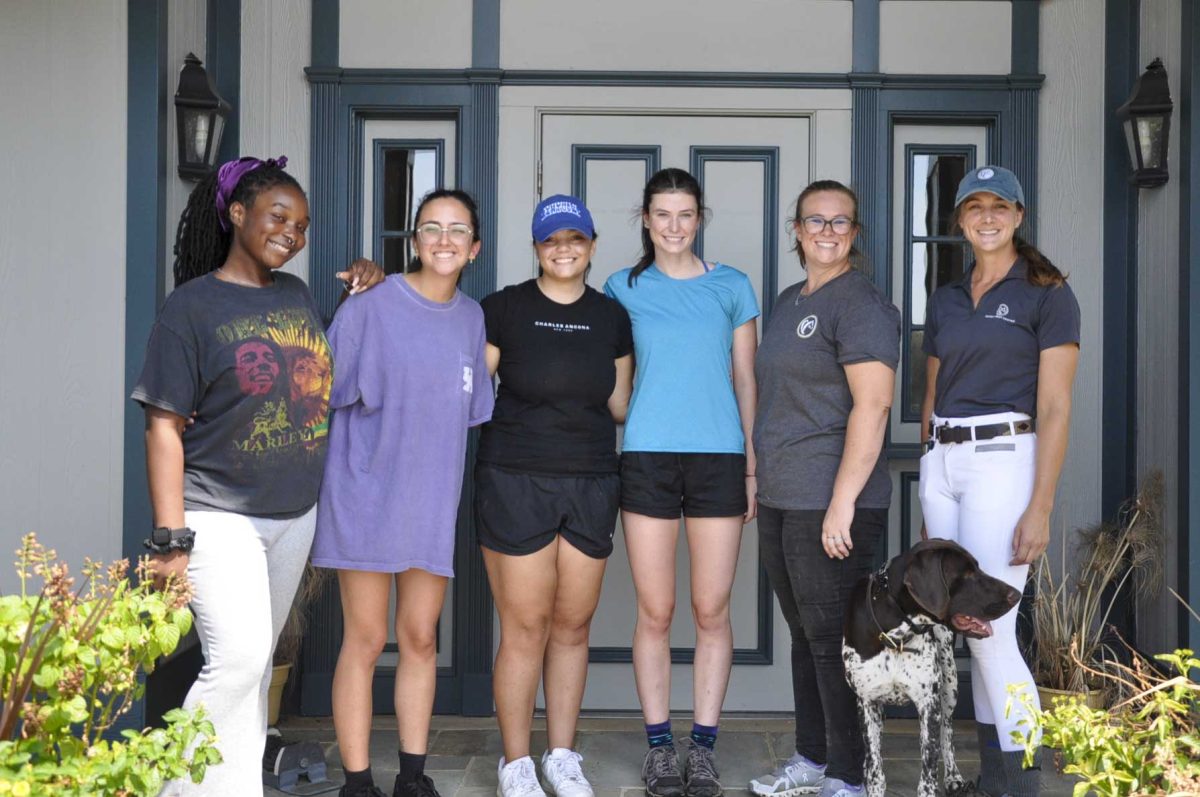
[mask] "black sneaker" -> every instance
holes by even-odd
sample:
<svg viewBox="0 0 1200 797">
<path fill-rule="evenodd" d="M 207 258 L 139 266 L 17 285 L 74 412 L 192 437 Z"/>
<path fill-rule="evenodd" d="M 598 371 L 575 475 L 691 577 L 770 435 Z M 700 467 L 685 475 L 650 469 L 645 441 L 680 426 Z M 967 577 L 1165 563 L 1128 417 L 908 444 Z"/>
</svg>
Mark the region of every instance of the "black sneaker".
<svg viewBox="0 0 1200 797">
<path fill-rule="evenodd" d="M 440 797 L 432 779 L 427 775 L 423 773 L 411 781 L 402 781 L 399 775 L 397 775 L 391 797 Z"/>
<path fill-rule="evenodd" d="M 664 745 L 650 748 L 645 757 L 642 770 L 642 778 L 645 783 L 645 791 L 648 797 L 684 797 L 685 792 L 683 778 L 680 773 L 678 755 L 673 745 Z"/>
<path fill-rule="evenodd" d="M 696 743 L 691 739 L 683 739 L 687 751 L 684 765 L 685 797 L 721 797 L 723 789 L 718 779 L 719 774 L 715 766 L 715 755 L 712 749 Z"/>
<path fill-rule="evenodd" d="M 338 793 L 338 797 L 386 797 L 386 794 L 380 790 L 377 786 L 373 785 L 364 789 L 357 789 L 351 790 L 348 785 L 343 785 Z"/>
</svg>

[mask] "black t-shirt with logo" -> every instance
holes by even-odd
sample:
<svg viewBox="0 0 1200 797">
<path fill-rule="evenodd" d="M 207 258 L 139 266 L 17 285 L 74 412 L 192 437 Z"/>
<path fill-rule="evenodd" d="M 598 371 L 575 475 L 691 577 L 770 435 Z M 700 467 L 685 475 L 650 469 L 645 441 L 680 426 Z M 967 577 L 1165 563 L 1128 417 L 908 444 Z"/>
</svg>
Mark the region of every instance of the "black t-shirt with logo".
<svg viewBox="0 0 1200 797">
<path fill-rule="evenodd" d="M 317 501 L 326 450 L 329 419 L 328 405 L 332 379 L 332 359 L 319 314 L 306 285 L 294 276 L 276 271 L 273 284 L 259 288 L 235 285 L 210 274 L 189 281 L 170 294 L 152 329 L 139 382 L 132 393 L 133 400 L 186 417 L 196 412 L 195 423 L 184 431 L 184 508 L 225 511 L 254 516 L 280 518 L 299 516 Z"/>
<path fill-rule="evenodd" d="M 546 298 L 534 279 L 493 293 L 482 301 L 488 341 L 500 349 L 499 386 L 492 420 L 483 427 L 477 460 L 516 471 L 550 475 L 616 473 L 615 425 L 607 405 L 615 385 L 615 360 L 633 352 L 631 322 L 622 305 L 587 286 L 578 301 L 563 305 Z"/>
<path fill-rule="evenodd" d="M 853 401 L 845 371 L 847 365 L 878 360 L 894 370 L 899 359 L 900 313 L 861 271 L 850 270 L 805 296 L 805 281 L 785 289 L 774 304 L 757 353 L 755 368 L 758 390 L 758 404 L 753 435 L 757 464 L 758 500 L 768 507 L 789 510 L 823 510 L 828 507 L 845 446 L 846 428 Z M 872 473 L 856 499 L 857 508 L 888 508 L 892 494 L 886 458 L 881 452 Z"/>
<path fill-rule="evenodd" d="M 922 350 L 940 359 L 935 389 L 935 414 L 943 418 L 961 418 L 1004 412 L 1019 412 L 1035 416 L 1040 352 L 1045 349 L 1069 343 L 1080 344 L 1080 308 L 1070 286 L 1035 286 L 1027 279 L 1027 262 L 1019 257 L 1003 279 L 986 292 L 976 308 L 972 306 L 970 271 L 960 280 L 937 289 L 929 300 Z"/>
</svg>

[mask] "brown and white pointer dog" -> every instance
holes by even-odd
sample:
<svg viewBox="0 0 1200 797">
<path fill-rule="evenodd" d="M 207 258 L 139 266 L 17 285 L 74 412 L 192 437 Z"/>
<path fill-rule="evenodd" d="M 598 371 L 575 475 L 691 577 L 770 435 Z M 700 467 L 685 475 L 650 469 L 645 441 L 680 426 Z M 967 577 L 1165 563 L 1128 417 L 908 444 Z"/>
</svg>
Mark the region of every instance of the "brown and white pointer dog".
<svg viewBox="0 0 1200 797">
<path fill-rule="evenodd" d="M 955 542 L 933 539 L 917 544 L 856 585 L 850 597 L 844 628 L 843 657 L 847 680 L 857 694 L 860 723 L 866 740 L 865 780 L 868 797 L 884 797 L 886 786 L 881 757 L 881 734 L 884 704 L 913 703 L 919 714 L 922 761 L 917 797 L 936 797 L 938 764 L 944 764 L 946 794 L 961 792 L 965 784 L 954 759 L 951 720 L 957 699 L 957 673 L 952 646 L 954 631 L 976 638 L 991 636 L 990 621 L 1004 615 L 1019 602 L 1021 594 L 1006 583 L 982 572 L 975 558 Z"/>
</svg>

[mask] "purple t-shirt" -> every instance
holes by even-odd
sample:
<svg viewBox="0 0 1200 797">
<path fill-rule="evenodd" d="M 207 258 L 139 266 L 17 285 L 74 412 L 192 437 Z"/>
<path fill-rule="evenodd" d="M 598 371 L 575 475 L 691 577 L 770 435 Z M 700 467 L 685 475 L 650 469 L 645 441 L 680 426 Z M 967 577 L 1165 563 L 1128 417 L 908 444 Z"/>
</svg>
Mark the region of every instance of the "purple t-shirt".
<svg viewBox="0 0 1200 797">
<path fill-rule="evenodd" d="M 330 407 L 334 410 L 312 554 L 313 564 L 320 567 L 394 573 L 413 568 L 452 577 L 455 530 L 463 477 L 468 428 L 490 420 L 494 398 L 486 363 L 484 319 L 479 304 L 458 291 L 448 303 L 438 303 L 420 296 L 401 275 L 392 275 L 380 288 L 350 298 L 339 310 L 328 333 L 336 364 Z"/>
</svg>

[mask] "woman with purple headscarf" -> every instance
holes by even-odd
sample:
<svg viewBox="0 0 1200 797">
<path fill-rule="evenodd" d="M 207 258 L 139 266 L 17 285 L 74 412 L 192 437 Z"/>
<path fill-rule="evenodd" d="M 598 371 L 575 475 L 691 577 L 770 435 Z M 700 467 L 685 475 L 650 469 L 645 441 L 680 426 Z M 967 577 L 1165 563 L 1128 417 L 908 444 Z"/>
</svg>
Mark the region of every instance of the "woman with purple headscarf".
<svg viewBox="0 0 1200 797">
<path fill-rule="evenodd" d="M 274 646 L 288 613 L 307 560 L 315 524 L 315 505 L 325 460 L 330 380 L 302 378 L 304 407 L 297 407 L 297 380 L 288 365 L 303 361 L 311 373 L 330 374 L 332 362 L 319 311 L 303 281 L 279 270 L 304 248 L 309 220 L 308 202 L 296 180 L 282 170 L 287 161 L 244 158 L 226 164 L 193 189 L 176 234 L 175 288 L 160 311 L 149 340 L 143 371 L 131 397 L 145 407 L 147 468 L 154 529 L 146 543 L 157 578 L 187 576 L 194 590 L 192 605 L 205 663 L 184 704 L 188 709 L 202 704 L 214 724 L 223 762 L 206 770 L 203 786 L 184 781 L 167 783 L 163 795 L 262 795 L 261 764 L 265 742 L 266 702 Z M 355 293 L 383 280 L 379 267 L 361 260 L 339 275 Z"/>
</svg>

